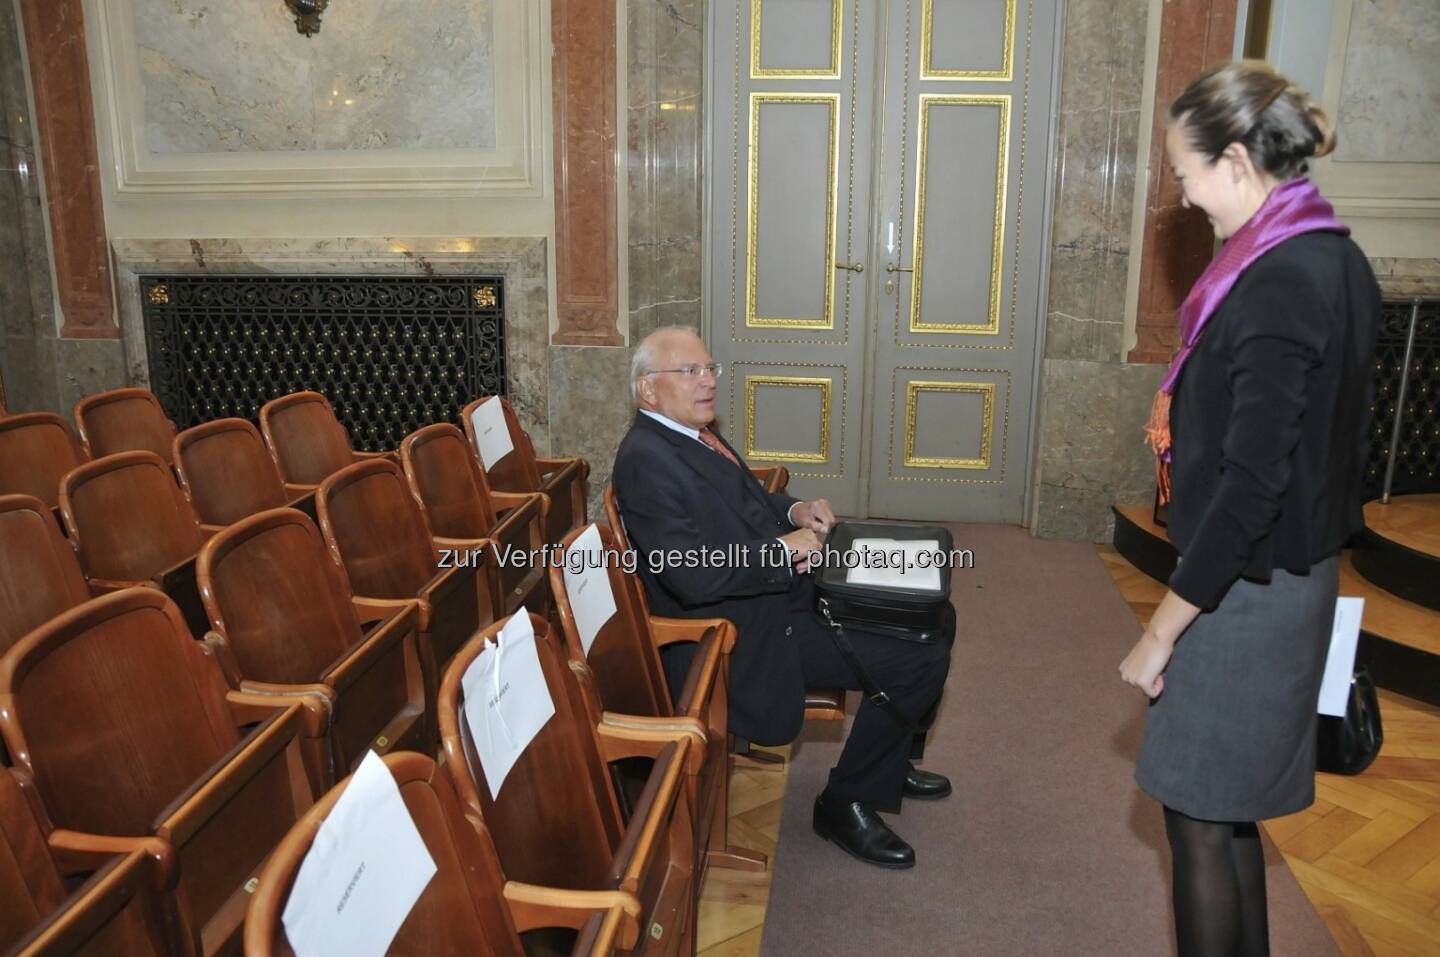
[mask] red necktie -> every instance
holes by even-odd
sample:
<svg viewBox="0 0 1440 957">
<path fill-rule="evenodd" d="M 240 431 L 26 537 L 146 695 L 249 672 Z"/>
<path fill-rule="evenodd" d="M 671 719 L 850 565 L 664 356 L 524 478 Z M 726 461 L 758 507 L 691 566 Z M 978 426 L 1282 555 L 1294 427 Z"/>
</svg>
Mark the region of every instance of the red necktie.
<svg viewBox="0 0 1440 957">
<path fill-rule="evenodd" d="M 699 438 L 707 447 L 723 456 L 735 466 L 740 467 L 740 462 L 734 453 L 726 446 L 708 429 L 700 429 Z"/>
</svg>

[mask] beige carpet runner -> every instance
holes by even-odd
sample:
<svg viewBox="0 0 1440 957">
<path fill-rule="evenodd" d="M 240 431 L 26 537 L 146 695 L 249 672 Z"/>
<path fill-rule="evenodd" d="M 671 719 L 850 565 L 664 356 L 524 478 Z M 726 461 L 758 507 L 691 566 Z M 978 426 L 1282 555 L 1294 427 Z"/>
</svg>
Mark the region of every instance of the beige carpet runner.
<svg viewBox="0 0 1440 957">
<path fill-rule="evenodd" d="M 944 802 L 909 802 L 891 824 L 918 849 L 915 869 L 893 873 L 861 864 L 812 834 L 810 809 L 843 740 L 837 723 L 810 723 L 796 750 L 789 777 L 764 934 L 765 955 L 995 955 L 1171 955 L 1169 862 L 1160 809 L 1131 780 L 1146 708 L 1144 697 L 1120 683 L 1116 666 L 1140 632 L 1136 620 L 1090 545 L 1034 540 L 1021 528 L 956 525 L 956 546 L 974 550 L 974 569 L 953 573 L 959 630 L 945 699 L 923 765 L 950 774 L 957 792 Z M 1267 842 L 1272 954 L 1315 957 L 1339 952 L 1275 848 Z"/>
</svg>

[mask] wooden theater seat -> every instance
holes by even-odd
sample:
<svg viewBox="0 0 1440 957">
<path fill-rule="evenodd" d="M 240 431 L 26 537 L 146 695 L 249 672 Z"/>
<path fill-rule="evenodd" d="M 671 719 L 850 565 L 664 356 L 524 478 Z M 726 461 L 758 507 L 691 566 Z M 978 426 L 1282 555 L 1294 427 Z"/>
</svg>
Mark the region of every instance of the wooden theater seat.
<svg viewBox="0 0 1440 957">
<path fill-rule="evenodd" d="M 299 750 L 300 714 L 297 705 L 280 709 L 274 699 L 228 691 L 203 646 L 191 639 L 175 605 L 154 589 L 134 588 L 92 599 L 33 631 L 0 660 L 0 730 L 19 766 L 32 780 L 49 820 L 48 847 L 63 875 L 79 874 L 103 866 L 114 854 L 153 848 L 157 838 L 171 846 L 176 873 L 172 907 L 180 938 L 207 954 L 219 952 L 237 936 L 247 896 L 245 886 L 271 849 L 313 800 Z M 242 724 L 262 722 L 245 735 Z"/>
<path fill-rule="evenodd" d="M 564 891 L 506 881 L 487 831 L 467 817 L 447 776 L 427 757 L 412 752 L 388 755 L 383 762 L 394 778 L 405 807 L 437 869 L 386 949 L 393 957 L 428 957 L 433 954 L 464 954 L 479 957 L 526 957 L 521 934 L 542 928 L 559 927 L 579 930 L 579 939 L 570 953 L 587 957 L 627 952 L 638 936 L 635 899 L 622 893 Z M 282 919 L 295 880 L 320 828 L 350 783 L 348 778 L 326 795 L 297 823 L 275 851 L 261 875 L 245 922 L 246 957 L 276 957 L 293 953 Z"/>
<path fill-rule="evenodd" d="M 286 506 L 298 508 L 314 517 L 313 491 L 293 496 L 287 492 L 275 462 L 254 425 L 241 418 L 226 418 L 205 423 L 179 433 L 174 439 L 172 460 L 181 487 L 190 501 L 204 530 L 211 534 L 240 519 L 264 510 Z"/>
<path fill-rule="evenodd" d="M 493 398 L 500 402 L 513 450 L 485 470 L 490 487 L 499 491 L 517 493 L 545 493 L 549 499 L 549 511 L 546 517 L 546 542 L 556 543 L 571 529 L 587 522 L 587 484 L 590 464 L 583 458 L 537 458 L 530 435 L 523 429 L 507 399 L 501 396 Z M 472 417 L 480 405 L 493 397 L 483 396 L 468 404 L 460 413 L 464 429 L 478 459 L 480 453 Z"/>
<path fill-rule="evenodd" d="M 157 587 L 174 599 L 197 638 L 205 632 L 205 620 L 194 578 L 194 558 L 206 536 L 167 463 L 151 451 L 120 452 L 81 465 L 63 476 L 60 492 L 60 509 L 68 535 L 76 550 L 92 591 L 99 593 L 137 586 Z"/>
<path fill-rule="evenodd" d="M 569 663 L 542 618 L 529 615 L 541 670 L 555 711 L 518 758 L 494 797 L 470 735 L 462 679 L 486 642 L 499 636 L 505 622 L 496 622 L 462 650 L 445 673 L 440 689 L 440 723 L 447 771 L 463 804 L 490 832 L 507 879 L 581 890 L 620 890 L 634 895 L 640 904 L 642 933 L 635 952 L 655 955 L 694 954 L 696 899 L 693 823 L 685 781 L 704 761 L 704 731 L 696 721 L 601 714 L 592 690 L 586 693 L 587 668 Z M 607 763 L 631 757 L 653 758 L 653 771 L 627 822 L 623 821 Z"/>
<path fill-rule="evenodd" d="M 844 689 L 807 689 L 805 693 L 805 715 L 807 720 L 844 720 L 846 716 Z M 613 486 L 607 486 L 602 497 L 608 523 L 615 534 L 617 547 L 626 548 L 630 547 L 625 534 L 623 521 Z M 776 466 L 777 471 L 767 473 L 767 492 L 781 490 L 788 481 L 788 473 L 783 466 Z M 763 764 L 776 764 L 768 752 L 754 752 L 742 749 L 742 754 Z M 645 614 L 649 617 L 648 599 L 642 586 L 639 590 L 639 599 Z M 761 469 L 753 469 L 758 479 Z"/>
<path fill-rule="evenodd" d="M 312 771 L 329 783 L 353 769 L 367 750 L 432 749 L 433 733 L 418 649 L 419 602 L 399 602 L 378 626 L 364 634 L 342 569 L 330 555 L 313 521 L 295 509 L 274 509 L 240 520 L 213 537 L 197 558 L 197 577 L 212 631 L 205 636 L 231 687 L 259 693 L 294 696 L 303 699 L 312 721 L 306 731 L 313 739 L 328 732 L 331 775 L 326 772 L 319 749 L 310 751 Z"/>
<path fill-rule="evenodd" d="M 337 472 L 322 483 L 315 498 L 320 527 L 332 557 L 344 568 L 355 599 L 367 607 L 388 612 L 413 600 L 419 600 L 420 649 L 429 679 L 427 700 L 433 701 L 439 674 L 462 645 L 479 629 L 493 622 L 499 614 L 499 586 L 491 544 L 483 539 L 459 559 L 442 562 L 442 550 L 433 543 L 429 527 L 397 464 L 384 459 L 356 463 Z"/>
<path fill-rule="evenodd" d="M 610 530 L 593 525 L 569 533 L 549 574 L 565 646 L 571 660 L 588 664 L 602 706 L 609 712 L 667 718 L 682 715 L 697 721 L 707 730 L 707 751 L 703 767 L 692 780 L 691 802 L 700 843 L 700 870 L 708 864 L 763 871 L 765 855 L 730 848 L 727 840 L 729 767 L 727 740 L 728 718 L 728 657 L 735 639 L 735 627 L 726 619 L 691 620 L 654 618 L 645 613 L 639 596 L 644 590 L 636 574 L 626 572 L 619 561 L 619 548 Z M 586 652 L 570 596 L 569 555 L 578 538 L 594 527 L 604 558 L 603 567 L 589 558 L 582 564 L 595 566 L 599 576 L 584 587 L 608 586 L 616 611 L 595 634 Z M 678 642 L 695 643 L 696 650 L 680 699 L 672 704 L 658 648 Z"/>
<path fill-rule="evenodd" d="M 57 507 L 60 480 L 66 473 L 89 458 L 63 418 L 53 413 L 35 412 L 0 417 L 0 494 L 25 494 L 37 498 L 51 508 Z"/>
<path fill-rule="evenodd" d="M 97 458 L 120 452 L 139 450 L 153 452 L 168 463 L 172 454 L 172 446 L 177 430 L 153 393 L 142 388 L 122 388 L 90 395 L 80 400 L 74 407 L 74 417 L 82 442 L 90 457 Z"/>
<path fill-rule="evenodd" d="M 67 955 L 162 957 L 172 952 L 159 896 L 170 875 L 171 856 L 168 843 L 158 839 L 114 858 L 67 898 L 61 876 L 47 848 L 44 815 L 23 772 L 0 768 L 0 902 L 0 952 L 17 957 L 45 957 Z"/>
<path fill-rule="evenodd" d="M 305 391 L 288 394 L 265 403 L 259 413 L 261 431 L 289 495 L 296 496 L 313 490 L 329 475 L 350 464 L 372 458 L 394 457 L 394 453 L 354 451 L 347 431 L 339 421 L 329 400 L 320 393 Z"/>
<path fill-rule="evenodd" d="M 25 495 L 2 495 L 0 499 L 0 654 L 4 653 L 28 632 L 65 611 L 89 599 L 90 593 L 73 548 L 61 533 L 51 510 L 38 499 Z"/>
<path fill-rule="evenodd" d="M 446 422 L 419 429 L 400 443 L 400 459 L 412 493 L 419 502 L 437 546 L 453 549 L 475 548 L 481 539 L 491 539 L 498 553 L 525 554 L 525 561 L 508 560 L 498 563 L 503 615 L 513 614 L 520 606 L 544 615 L 550 607 L 548 579 L 539 556 L 545 544 L 548 497 L 539 493 L 494 492 L 472 448 L 458 428 Z"/>
</svg>

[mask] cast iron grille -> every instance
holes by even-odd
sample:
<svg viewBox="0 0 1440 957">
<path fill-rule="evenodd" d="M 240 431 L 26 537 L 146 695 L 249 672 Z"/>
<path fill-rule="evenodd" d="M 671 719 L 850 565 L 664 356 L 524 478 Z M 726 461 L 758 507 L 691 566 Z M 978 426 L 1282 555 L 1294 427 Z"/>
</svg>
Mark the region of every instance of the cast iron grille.
<svg viewBox="0 0 1440 957">
<path fill-rule="evenodd" d="M 311 390 L 327 395 L 358 450 L 394 449 L 407 433 L 430 423 L 454 421 L 463 405 L 480 394 L 504 394 L 503 279 L 491 276 L 171 276 L 141 276 L 140 285 L 152 389 L 180 429 L 226 416 L 258 420 L 258 409 L 268 400 L 294 391 Z"/>
<path fill-rule="evenodd" d="M 1392 492 L 1397 494 L 1440 491 L 1440 299 L 1421 302 L 1407 389 Z M 1399 387 L 1412 306 L 1410 300 L 1385 301 L 1374 356 L 1375 396 L 1364 487 L 1367 499 L 1380 496 L 1399 397 Z"/>
</svg>

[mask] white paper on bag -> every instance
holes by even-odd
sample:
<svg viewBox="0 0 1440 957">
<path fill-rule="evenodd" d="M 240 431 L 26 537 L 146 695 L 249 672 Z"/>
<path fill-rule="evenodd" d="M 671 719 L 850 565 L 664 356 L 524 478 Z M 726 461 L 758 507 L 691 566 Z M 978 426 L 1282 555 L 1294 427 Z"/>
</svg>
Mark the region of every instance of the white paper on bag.
<svg viewBox="0 0 1440 957">
<path fill-rule="evenodd" d="M 462 677 L 465 716 L 492 798 L 497 798 L 506 777 L 526 748 L 555 713 L 554 705 L 541 667 L 533 629 L 526 610 L 522 606 L 506 623 L 494 643 L 488 643 Z"/>
<path fill-rule="evenodd" d="M 407 809 L 394 778 L 379 756 L 369 751 L 322 825 L 301 865 L 281 917 L 290 944 L 298 957 L 338 954 L 382 957 L 437 869 Z"/>
<path fill-rule="evenodd" d="M 513 450 L 513 446 L 505 419 L 501 403 L 499 397 L 492 397 L 480 403 L 471 415 L 471 421 L 478 452 L 487 471 Z"/>
<path fill-rule="evenodd" d="M 852 553 L 846 557 L 847 583 L 885 587 L 941 591 L 941 579 L 939 565 L 944 559 L 937 540 L 903 541 L 885 538 L 858 538 L 852 544 Z M 928 553 L 926 567 L 921 567 L 918 555 Z"/>
<path fill-rule="evenodd" d="M 1337 601 L 1335 615 L 1323 679 L 1319 697 L 1318 713 L 1342 718 L 1346 713 L 1364 604 L 1364 598 L 1339 597 Z"/>
<path fill-rule="evenodd" d="M 567 551 L 564 570 L 566 589 L 584 653 L 587 657 L 592 643 L 604 625 L 617 611 L 597 525 L 591 523 Z"/>
</svg>

